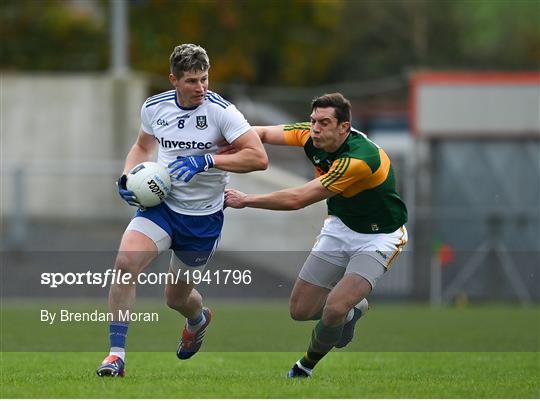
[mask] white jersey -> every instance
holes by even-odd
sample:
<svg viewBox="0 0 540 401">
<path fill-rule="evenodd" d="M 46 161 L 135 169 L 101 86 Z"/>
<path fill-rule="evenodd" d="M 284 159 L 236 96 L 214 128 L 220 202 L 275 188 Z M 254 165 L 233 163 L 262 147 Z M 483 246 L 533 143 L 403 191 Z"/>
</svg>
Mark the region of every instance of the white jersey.
<svg viewBox="0 0 540 401">
<path fill-rule="evenodd" d="M 166 167 L 179 156 L 202 155 L 207 153 L 215 154 L 219 144 L 226 142 L 231 143 L 240 136 L 248 131 L 251 127 L 242 114 L 230 103 L 216 93 L 208 91 L 203 104 L 193 108 L 181 108 L 177 98 L 175 89 L 147 98 L 141 109 L 141 122 L 142 130 L 148 134 L 153 135 L 159 144 L 157 162 Z M 223 209 L 223 195 L 225 187 L 228 182 L 228 173 L 218 169 L 212 168 L 207 171 L 196 174 L 188 184 L 172 176 L 172 190 L 165 202 L 171 209 L 177 212 L 189 215 L 208 215 Z"/>
</svg>

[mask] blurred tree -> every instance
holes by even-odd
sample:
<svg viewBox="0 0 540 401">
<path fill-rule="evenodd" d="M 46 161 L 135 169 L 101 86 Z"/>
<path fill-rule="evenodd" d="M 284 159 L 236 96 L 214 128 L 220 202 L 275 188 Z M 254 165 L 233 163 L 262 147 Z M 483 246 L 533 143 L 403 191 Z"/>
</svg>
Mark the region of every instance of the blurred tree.
<svg viewBox="0 0 540 401">
<path fill-rule="evenodd" d="M 540 58 L 540 0 L 465 0 L 443 1 L 415 0 L 189 0 L 130 0 L 129 4 L 131 65 L 134 70 L 157 74 L 165 78 L 168 73 L 168 57 L 175 45 L 188 42 L 202 44 L 210 54 L 212 66 L 212 80 L 222 82 L 237 82 L 251 84 L 304 86 L 348 80 L 360 81 L 401 74 L 409 68 L 456 69 L 538 69 Z M 1 0 L 0 5 L 0 33 L 2 37 L 0 64 L 1 69 L 72 71 L 105 70 L 109 65 L 108 0 Z M 92 8 L 100 12 L 88 12 Z"/>
<path fill-rule="evenodd" d="M 341 36 L 346 39 L 342 46 L 344 54 L 340 59 L 347 59 L 347 64 L 337 64 L 334 72 L 341 71 L 343 78 L 360 80 L 402 73 L 404 69 L 538 69 L 540 60 L 540 2 L 536 0 L 473 0 L 436 1 L 422 0 L 404 1 L 391 0 L 383 2 L 367 1 L 349 1 L 343 19 Z"/>
<path fill-rule="evenodd" d="M 272 83 L 303 84 L 325 80 L 329 65 L 333 63 L 340 47 L 335 45 L 334 38 L 339 28 L 343 1 L 319 2 L 294 0 L 208 1 L 187 1 L 165 0 L 155 1 L 139 0 L 131 5 L 132 47 L 132 62 L 135 69 L 149 70 L 163 74 L 168 73 L 167 58 L 176 44 L 190 42 L 202 45 L 210 54 L 213 80 L 267 84 Z"/>
<path fill-rule="evenodd" d="M 73 7 L 73 3 L 60 0 L 1 0 L 0 5 L 0 35 L 2 42 L 0 49 L 0 65 L 3 70 L 11 70 L 44 71 L 49 70 L 72 71 L 99 70 L 108 67 L 108 58 L 107 33 L 101 20 L 88 9 L 83 7 Z"/>
<path fill-rule="evenodd" d="M 460 22 L 460 28 L 465 33 L 460 36 L 460 44 L 461 53 L 459 59 L 464 67 L 485 68 L 495 65 L 501 69 L 538 69 L 540 65 L 540 1 L 534 0 L 502 1 L 480 0 L 474 2 L 460 1 L 457 9 L 456 20 Z"/>
</svg>

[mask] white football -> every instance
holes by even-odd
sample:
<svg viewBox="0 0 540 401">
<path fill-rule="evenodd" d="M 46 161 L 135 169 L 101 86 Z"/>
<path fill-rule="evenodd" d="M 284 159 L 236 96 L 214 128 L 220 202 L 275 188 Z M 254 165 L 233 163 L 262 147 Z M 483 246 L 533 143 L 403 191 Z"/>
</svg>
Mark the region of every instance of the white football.
<svg viewBox="0 0 540 401">
<path fill-rule="evenodd" d="M 160 164 L 153 162 L 143 162 L 134 167 L 127 175 L 127 179 L 126 188 L 134 193 L 139 203 L 144 207 L 152 207 L 159 204 L 170 194 L 171 188 L 171 180 L 168 171 Z"/>
</svg>

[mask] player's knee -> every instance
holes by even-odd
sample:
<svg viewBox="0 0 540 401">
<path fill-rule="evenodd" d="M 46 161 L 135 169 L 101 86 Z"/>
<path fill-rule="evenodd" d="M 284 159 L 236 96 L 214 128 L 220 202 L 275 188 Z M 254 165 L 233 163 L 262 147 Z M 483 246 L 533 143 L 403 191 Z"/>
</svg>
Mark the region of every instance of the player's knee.
<svg viewBox="0 0 540 401">
<path fill-rule="evenodd" d="M 293 320 L 298 321 L 303 321 L 308 320 L 305 313 L 302 310 L 290 308 L 290 316 Z"/>
<path fill-rule="evenodd" d="M 326 321 L 337 322 L 345 318 L 348 313 L 350 309 L 348 306 L 343 303 L 327 303 L 323 309 L 323 320 Z"/>
<path fill-rule="evenodd" d="M 298 302 L 293 302 L 291 301 L 289 308 L 290 315 L 293 320 L 298 321 L 302 321 L 311 320 L 313 314 L 311 310 L 307 309 L 306 308 L 305 306 Z"/>
<path fill-rule="evenodd" d="M 141 264 L 137 256 L 136 252 L 122 252 L 117 255 L 115 263 L 115 268 L 121 271 L 121 275 L 127 273 L 134 275 L 138 274 L 141 269 Z"/>
</svg>

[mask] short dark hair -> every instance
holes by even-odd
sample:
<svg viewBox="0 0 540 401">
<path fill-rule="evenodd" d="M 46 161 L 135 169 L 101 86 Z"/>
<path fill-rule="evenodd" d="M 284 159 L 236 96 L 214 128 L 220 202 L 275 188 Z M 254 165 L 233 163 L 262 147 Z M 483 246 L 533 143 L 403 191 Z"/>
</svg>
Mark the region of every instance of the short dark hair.
<svg viewBox="0 0 540 401">
<path fill-rule="evenodd" d="M 347 122 L 351 122 L 351 104 L 349 100 L 344 97 L 341 93 L 333 93 L 320 96 L 313 99 L 311 105 L 311 112 L 316 108 L 325 108 L 332 107 L 334 110 L 335 116 L 338 122 L 338 123 Z"/>
<path fill-rule="evenodd" d="M 193 44 L 181 44 L 183 45 L 176 46 L 170 56 L 170 65 L 171 73 L 178 78 L 182 77 L 184 72 L 191 71 L 207 71 L 210 67 L 209 57 L 203 47 Z"/>
</svg>

